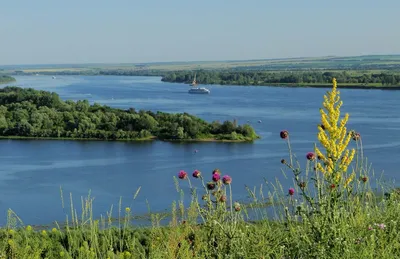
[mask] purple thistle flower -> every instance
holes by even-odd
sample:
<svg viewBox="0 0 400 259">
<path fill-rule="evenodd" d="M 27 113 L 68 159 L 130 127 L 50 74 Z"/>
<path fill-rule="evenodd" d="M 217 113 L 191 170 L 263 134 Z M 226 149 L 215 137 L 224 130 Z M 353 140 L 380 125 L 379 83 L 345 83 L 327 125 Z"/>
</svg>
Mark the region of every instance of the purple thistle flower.
<svg viewBox="0 0 400 259">
<path fill-rule="evenodd" d="M 220 170 L 218 169 L 214 169 L 212 173 L 213 174 L 221 174 Z"/>
<path fill-rule="evenodd" d="M 283 139 L 287 139 L 289 136 L 289 134 L 287 130 L 282 130 L 280 133 L 280 137 Z"/>
<path fill-rule="evenodd" d="M 230 184 L 231 184 L 232 180 L 232 178 L 228 175 L 224 175 L 222 179 L 223 183 L 227 185 Z"/>
<path fill-rule="evenodd" d="M 192 175 L 193 175 L 194 178 L 199 178 L 201 176 L 201 172 L 199 170 L 195 170 Z"/>
<path fill-rule="evenodd" d="M 210 190 L 214 190 L 216 186 L 214 182 L 208 182 L 207 185 L 207 189 Z"/>
<path fill-rule="evenodd" d="M 216 173 L 214 175 L 213 173 L 212 179 L 214 182 L 218 182 L 220 179 L 220 174 Z"/>
<path fill-rule="evenodd" d="M 307 160 L 314 160 L 315 158 L 315 154 L 312 152 L 308 152 L 306 156 Z"/>
<path fill-rule="evenodd" d="M 182 179 L 187 179 L 187 173 L 183 170 L 181 170 L 178 175 L 178 178 L 184 180 Z"/>
<path fill-rule="evenodd" d="M 294 195 L 295 192 L 294 188 L 289 188 L 288 192 L 290 196 Z"/>
</svg>

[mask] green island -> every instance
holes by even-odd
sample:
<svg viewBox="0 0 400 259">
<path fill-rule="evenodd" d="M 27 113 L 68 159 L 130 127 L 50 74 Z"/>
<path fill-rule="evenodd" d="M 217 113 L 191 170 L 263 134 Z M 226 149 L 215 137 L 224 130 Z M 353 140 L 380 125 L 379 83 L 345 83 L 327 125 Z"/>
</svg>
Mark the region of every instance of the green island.
<svg viewBox="0 0 400 259">
<path fill-rule="evenodd" d="M 133 108 L 123 110 L 97 104 L 90 105 L 86 99 L 75 102 L 70 100 L 62 101 L 56 93 L 16 87 L 5 87 L 0 90 L 0 137 L 5 138 L 29 138 L 74 139 L 123 140 L 147 140 L 156 139 L 168 141 L 225 141 L 236 142 L 253 141 L 259 137 L 249 124 L 239 125 L 236 120 L 221 123 L 217 121 L 210 123 L 186 113 L 172 114 L 160 112 L 142 111 L 137 111 Z"/>
<path fill-rule="evenodd" d="M 117 209 L 118 216 L 113 218 L 112 208 L 98 219 L 93 213 L 94 197 L 82 198 L 82 207 L 73 205 L 71 196 L 65 224 L 57 223 L 53 226 L 27 226 L 17 214 L 10 208 L 7 215 L 8 223 L 0 229 L 0 257 L 16 259 L 41 258 L 79 258 L 84 259 L 111 258 L 115 259 L 148 258 L 356 258 L 397 258 L 400 253 L 400 190 L 381 181 L 374 174 L 363 151 L 362 134 L 354 130 L 347 130 L 348 114 L 341 113 L 341 100 L 337 86 L 337 82 L 333 79 L 333 87 L 324 97 L 321 110 L 321 124 L 315 126 L 317 146 L 310 144 L 309 152 L 298 155 L 290 140 L 296 139 L 296 132 L 281 131 L 276 134 L 282 145 L 287 146 L 289 153 L 277 159 L 277 173 L 280 165 L 283 173 L 293 181 L 289 186 L 284 187 L 267 171 L 265 182 L 260 179 L 260 188 L 247 188 L 251 203 L 237 201 L 232 191 L 244 185 L 218 169 L 208 172 L 196 170 L 189 173 L 182 169 L 174 177 L 178 198 L 172 204 L 168 224 L 162 223 L 166 216 L 161 213 L 150 213 L 151 226 L 142 228 L 131 221 L 136 218 L 134 207 L 123 207 L 120 202 Z M 22 113 L 10 113 L 6 116 L 21 116 L 27 110 L 21 108 L 24 104 L 34 110 L 36 106 L 30 101 L 22 101 L 29 96 L 37 102 L 60 102 L 55 94 L 10 88 L 2 94 L 2 103 L 9 96 L 9 107 L 14 107 Z M 78 110 L 88 106 L 80 101 L 80 107 L 63 113 L 86 114 Z M 141 194 L 139 187 L 134 194 L 133 201 Z M 41 106 L 46 110 L 52 108 Z M 21 102 L 14 101 L 18 97 Z M 62 202 L 64 196 L 61 189 Z M 97 111 L 99 115 L 105 113 Z M 152 188 L 150 184 L 146 188 Z"/>
<path fill-rule="evenodd" d="M 0 84 L 4 84 L 14 82 L 16 81 L 16 79 L 10 76 L 6 75 L 0 75 Z"/>
</svg>

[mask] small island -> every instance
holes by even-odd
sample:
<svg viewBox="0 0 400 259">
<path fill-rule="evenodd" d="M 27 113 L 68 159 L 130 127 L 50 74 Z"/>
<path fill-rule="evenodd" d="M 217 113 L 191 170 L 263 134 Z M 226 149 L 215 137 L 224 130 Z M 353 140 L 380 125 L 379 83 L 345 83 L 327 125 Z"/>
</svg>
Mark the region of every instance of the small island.
<svg viewBox="0 0 400 259">
<path fill-rule="evenodd" d="M 216 141 L 239 142 L 253 141 L 259 137 L 249 124 L 238 125 L 236 121 L 226 121 L 222 123 L 216 121 L 211 123 L 189 114 L 185 113 L 172 114 L 163 112 L 137 111 L 133 108 L 124 110 L 98 104 L 90 105 L 87 100 L 80 100 L 76 102 L 70 100 L 64 101 L 60 99 L 59 95 L 53 92 L 35 90 L 31 88 L 5 87 L 0 90 L 0 138 L 25 138 L 48 139 L 75 139 L 120 140 L 152 140 L 157 139 L 167 141 Z"/>
<path fill-rule="evenodd" d="M 250 86 L 277 86 L 300 87 L 331 88 L 331 84 L 332 78 L 336 78 L 338 83 L 338 88 L 351 88 L 374 89 L 400 89 L 400 73 L 389 71 L 384 72 L 380 71 L 345 71 L 279 71 L 223 71 L 201 70 L 196 72 L 196 79 L 199 84 L 239 85 Z M 165 82 L 182 83 L 189 83 L 193 80 L 194 72 L 190 71 L 176 71 L 166 73 L 161 80 Z"/>
<path fill-rule="evenodd" d="M 4 84 L 14 82 L 17 80 L 15 78 L 7 75 L 0 75 L 0 84 Z"/>
</svg>

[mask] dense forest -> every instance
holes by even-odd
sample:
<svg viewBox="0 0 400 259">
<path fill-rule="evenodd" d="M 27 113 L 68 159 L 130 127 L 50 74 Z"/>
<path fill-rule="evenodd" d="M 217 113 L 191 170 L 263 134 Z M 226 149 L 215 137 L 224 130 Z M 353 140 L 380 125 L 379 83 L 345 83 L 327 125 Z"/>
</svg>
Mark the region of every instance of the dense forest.
<svg viewBox="0 0 400 259">
<path fill-rule="evenodd" d="M 347 84 L 352 85 L 357 84 L 362 85 L 366 85 L 370 84 L 386 86 L 393 86 L 400 85 L 400 73 L 355 73 L 347 71 L 333 72 L 314 71 L 270 72 L 263 71 L 245 72 L 238 71 L 234 72 L 211 71 L 206 71 L 205 70 L 196 72 L 196 79 L 199 84 L 244 85 L 266 85 L 270 84 L 275 85 L 282 85 L 297 84 L 301 85 L 308 84 L 331 84 L 332 79 L 334 76 L 339 84 Z M 170 72 L 162 77 L 162 81 L 168 82 L 189 83 L 193 80 L 194 72 L 190 71 L 180 71 L 178 72 Z"/>
<path fill-rule="evenodd" d="M 132 140 L 157 138 L 163 140 L 218 140 L 249 141 L 258 138 L 253 128 L 249 125 L 238 125 L 236 121 L 215 122 L 209 123 L 201 119 L 186 113 L 180 114 L 171 114 L 160 112 L 154 113 L 150 111 L 137 111 L 133 108 L 123 110 L 97 104 L 90 105 L 87 99 L 75 102 L 70 100 L 62 101 L 56 93 L 16 87 L 6 87 L 0 90 L 0 136 L 7 137 L 15 136 L 45 138 L 73 138 L 115 140 Z"/>
<path fill-rule="evenodd" d="M 4 75 L 0 75 L 0 84 L 14 82 L 16 81 L 16 79 L 10 76 Z"/>
</svg>

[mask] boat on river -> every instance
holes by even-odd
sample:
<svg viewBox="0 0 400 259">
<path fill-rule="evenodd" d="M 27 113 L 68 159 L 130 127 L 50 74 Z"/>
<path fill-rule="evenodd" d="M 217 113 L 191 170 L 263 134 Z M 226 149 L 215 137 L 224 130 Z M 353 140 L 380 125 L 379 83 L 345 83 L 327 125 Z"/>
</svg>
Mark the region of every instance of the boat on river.
<svg viewBox="0 0 400 259">
<path fill-rule="evenodd" d="M 191 84 L 189 85 L 193 87 L 190 89 L 189 89 L 188 93 L 191 94 L 210 94 L 210 90 L 204 87 L 198 87 L 198 84 L 196 80 L 196 73 L 194 77 L 194 78 Z"/>
</svg>

